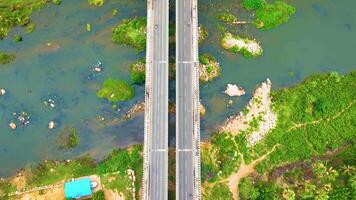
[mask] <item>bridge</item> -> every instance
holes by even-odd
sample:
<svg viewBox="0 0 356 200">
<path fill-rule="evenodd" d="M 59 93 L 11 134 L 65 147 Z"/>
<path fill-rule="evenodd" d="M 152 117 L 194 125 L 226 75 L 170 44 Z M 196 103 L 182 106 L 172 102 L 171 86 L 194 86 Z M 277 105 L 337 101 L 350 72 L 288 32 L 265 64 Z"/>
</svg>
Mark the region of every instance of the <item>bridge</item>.
<svg viewBox="0 0 356 200">
<path fill-rule="evenodd" d="M 201 199 L 200 184 L 200 137 L 199 94 L 199 74 L 198 51 L 198 30 L 197 7 L 197 0 L 177 0 L 176 3 L 176 200 Z M 147 0 L 147 35 L 146 68 L 145 108 L 144 162 L 143 185 L 143 191 L 142 195 L 144 200 L 164 200 L 168 199 L 168 70 L 168 50 L 169 4 L 169 0 Z"/>
</svg>

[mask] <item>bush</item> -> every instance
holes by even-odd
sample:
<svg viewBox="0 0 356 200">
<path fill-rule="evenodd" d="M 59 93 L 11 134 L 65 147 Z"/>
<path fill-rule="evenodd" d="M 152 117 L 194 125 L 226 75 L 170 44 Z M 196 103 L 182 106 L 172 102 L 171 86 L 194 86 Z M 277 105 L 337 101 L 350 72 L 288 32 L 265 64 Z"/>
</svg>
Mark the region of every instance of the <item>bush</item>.
<svg viewBox="0 0 356 200">
<path fill-rule="evenodd" d="M 143 51 L 145 49 L 146 45 L 146 26 L 147 22 L 145 17 L 140 17 L 142 18 L 135 18 L 127 20 L 127 19 L 123 20 L 117 27 L 113 29 L 112 41 L 116 43 L 122 44 L 129 45 L 135 48 L 139 51 Z"/>
<path fill-rule="evenodd" d="M 57 5 L 60 5 L 61 4 L 61 0 L 53 0 L 52 2 Z"/>
<path fill-rule="evenodd" d="M 217 18 L 222 21 L 226 23 L 231 24 L 236 23 L 238 20 L 236 16 L 228 12 L 225 12 L 218 14 Z"/>
<path fill-rule="evenodd" d="M 135 93 L 133 88 L 126 82 L 122 80 L 117 80 L 109 78 L 104 83 L 102 89 L 101 89 L 97 92 L 97 96 L 99 97 L 108 99 L 111 102 L 125 101 L 129 100 L 133 98 Z"/>
<path fill-rule="evenodd" d="M 267 4 L 265 0 L 243 0 L 243 7 L 248 10 L 255 10 L 263 8 L 266 4 Z"/>
<path fill-rule="evenodd" d="M 35 29 L 35 24 L 31 23 L 28 25 L 27 24 L 26 31 L 28 33 L 32 33 Z"/>
<path fill-rule="evenodd" d="M 276 1 L 272 4 L 267 4 L 263 7 L 259 9 L 256 10 L 255 15 L 254 25 L 258 28 L 264 30 L 268 30 L 276 27 L 282 24 L 287 22 L 289 19 L 296 11 L 295 7 L 291 6 L 286 3 L 282 1 Z"/>
</svg>

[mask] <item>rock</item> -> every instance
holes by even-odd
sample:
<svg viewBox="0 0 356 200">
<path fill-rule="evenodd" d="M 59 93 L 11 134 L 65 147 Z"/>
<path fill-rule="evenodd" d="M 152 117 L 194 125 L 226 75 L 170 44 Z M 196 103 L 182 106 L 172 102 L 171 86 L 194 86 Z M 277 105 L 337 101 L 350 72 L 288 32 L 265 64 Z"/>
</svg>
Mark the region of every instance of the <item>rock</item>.
<svg viewBox="0 0 356 200">
<path fill-rule="evenodd" d="M 51 121 L 48 123 L 48 128 L 51 129 L 55 128 L 55 122 Z"/>
<path fill-rule="evenodd" d="M 102 71 L 102 68 L 100 67 L 95 67 L 94 66 L 93 71 L 99 73 Z"/>
<path fill-rule="evenodd" d="M 6 91 L 5 89 L 1 88 L 0 91 L 0 96 L 1 96 L 5 95 Z"/>
<path fill-rule="evenodd" d="M 200 115 L 203 116 L 206 114 L 206 109 L 202 103 L 200 102 L 199 109 L 200 111 Z"/>
<path fill-rule="evenodd" d="M 49 104 L 51 108 L 55 108 L 55 104 L 53 103 L 51 103 Z"/>
<path fill-rule="evenodd" d="M 245 94 L 245 90 L 241 87 L 234 84 L 227 84 L 227 85 L 226 89 L 224 93 L 231 97 L 232 96 L 241 96 Z"/>
<path fill-rule="evenodd" d="M 15 123 L 11 122 L 10 124 L 9 122 L 9 127 L 13 130 L 14 130 L 18 127 L 17 126 Z"/>
</svg>

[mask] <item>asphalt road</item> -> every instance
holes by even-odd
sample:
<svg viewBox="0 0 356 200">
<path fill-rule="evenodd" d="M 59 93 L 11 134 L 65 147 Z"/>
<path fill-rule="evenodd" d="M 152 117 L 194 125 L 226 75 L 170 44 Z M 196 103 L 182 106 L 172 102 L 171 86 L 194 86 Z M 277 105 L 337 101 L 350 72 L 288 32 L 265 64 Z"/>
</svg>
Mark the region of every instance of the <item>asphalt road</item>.
<svg viewBox="0 0 356 200">
<path fill-rule="evenodd" d="M 176 177 L 176 188 L 177 186 L 176 197 L 177 200 L 186 200 L 193 199 L 194 185 L 193 146 L 193 84 L 195 84 L 193 79 L 194 69 L 193 49 L 192 10 L 192 0 L 178 0 L 176 3 L 176 77 L 176 121 L 176 148 L 177 152 Z"/>
<path fill-rule="evenodd" d="M 153 61 L 151 78 L 152 82 L 152 97 L 151 112 L 152 110 L 151 123 L 150 159 L 148 191 L 149 189 L 149 199 L 154 200 L 164 200 L 168 199 L 168 46 L 169 0 L 153 0 L 153 12 L 152 20 L 154 20 L 153 26 L 153 42 L 152 57 Z"/>
</svg>

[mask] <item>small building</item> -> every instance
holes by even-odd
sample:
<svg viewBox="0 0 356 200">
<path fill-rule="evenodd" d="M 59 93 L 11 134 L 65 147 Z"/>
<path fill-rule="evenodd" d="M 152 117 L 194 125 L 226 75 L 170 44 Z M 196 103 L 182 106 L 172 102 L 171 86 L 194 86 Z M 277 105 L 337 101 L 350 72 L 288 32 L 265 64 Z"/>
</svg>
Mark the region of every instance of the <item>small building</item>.
<svg viewBox="0 0 356 200">
<path fill-rule="evenodd" d="M 65 197 L 68 199 L 83 199 L 91 197 L 92 193 L 91 182 L 90 178 L 82 178 L 84 179 L 79 179 L 69 182 L 65 183 L 64 188 L 65 193 Z"/>
</svg>

